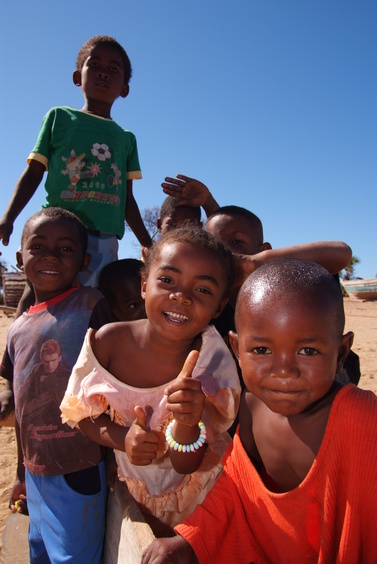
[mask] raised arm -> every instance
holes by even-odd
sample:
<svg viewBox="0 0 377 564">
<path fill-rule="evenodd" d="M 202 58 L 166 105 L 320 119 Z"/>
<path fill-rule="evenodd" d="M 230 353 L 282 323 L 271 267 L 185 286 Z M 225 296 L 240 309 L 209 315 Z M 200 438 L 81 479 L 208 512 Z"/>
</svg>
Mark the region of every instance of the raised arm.
<svg viewBox="0 0 377 564">
<path fill-rule="evenodd" d="M 236 279 L 234 287 L 239 288 L 247 277 L 256 269 L 266 263 L 275 260 L 285 258 L 297 258 L 311 261 L 321 265 L 325 268 L 332 274 L 336 274 L 346 267 L 350 263 L 352 256 L 352 250 L 346 243 L 339 241 L 323 241 L 276 249 L 271 249 L 263 251 L 254 255 L 234 255 L 236 270 Z"/>
<path fill-rule="evenodd" d="M 198 180 L 180 174 L 175 177 L 177 178 L 166 177 L 164 183 L 162 183 L 163 191 L 168 195 L 179 198 L 181 206 L 182 205 L 194 207 L 200 206 L 204 208 L 207 218 L 220 207 L 208 188 Z"/>
<path fill-rule="evenodd" d="M 21 175 L 15 187 L 9 203 L 0 221 L 0 239 L 2 239 L 4 245 L 7 246 L 13 230 L 13 225 L 15 220 L 30 200 L 41 182 L 46 169 L 44 165 L 38 161 L 32 159 L 30 163 L 26 168 Z"/>
</svg>

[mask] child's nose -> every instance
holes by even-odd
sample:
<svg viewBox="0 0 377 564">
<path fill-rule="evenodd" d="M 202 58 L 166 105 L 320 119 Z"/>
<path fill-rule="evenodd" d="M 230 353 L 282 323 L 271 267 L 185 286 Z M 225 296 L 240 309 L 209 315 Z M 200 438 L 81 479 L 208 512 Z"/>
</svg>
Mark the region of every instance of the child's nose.
<svg viewBox="0 0 377 564">
<path fill-rule="evenodd" d="M 52 249 L 46 249 L 43 254 L 42 260 L 52 260 L 56 261 L 59 260 L 58 252 L 56 250 Z"/>
<path fill-rule="evenodd" d="M 99 67 L 97 72 L 98 76 L 98 77 L 103 78 L 108 78 L 109 74 L 105 68 L 103 67 Z"/>
<path fill-rule="evenodd" d="M 271 371 L 271 375 L 277 378 L 287 379 L 292 378 L 297 378 L 299 375 L 299 371 L 295 359 L 290 356 L 282 355 L 279 356 L 275 355 L 272 366 Z"/>
<path fill-rule="evenodd" d="M 190 297 L 186 294 L 180 291 L 175 291 L 177 292 L 171 292 L 169 298 L 171 300 L 176 302 L 180 304 L 188 305 L 192 303 L 192 301 Z"/>
</svg>

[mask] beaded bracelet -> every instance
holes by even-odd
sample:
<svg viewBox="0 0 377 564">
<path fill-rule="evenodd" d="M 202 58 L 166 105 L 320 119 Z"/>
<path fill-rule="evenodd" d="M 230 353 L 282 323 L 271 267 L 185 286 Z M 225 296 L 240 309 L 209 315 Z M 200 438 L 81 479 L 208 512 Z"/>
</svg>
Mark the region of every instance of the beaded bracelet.
<svg viewBox="0 0 377 564">
<path fill-rule="evenodd" d="M 198 438 L 193 443 L 185 445 L 177 442 L 173 437 L 172 433 L 175 420 L 174 418 L 167 426 L 165 434 L 166 440 L 170 448 L 176 451 L 183 452 L 193 452 L 203 446 L 205 442 L 206 438 L 206 427 L 202 420 L 198 424 L 200 434 Z"/>
</svg>

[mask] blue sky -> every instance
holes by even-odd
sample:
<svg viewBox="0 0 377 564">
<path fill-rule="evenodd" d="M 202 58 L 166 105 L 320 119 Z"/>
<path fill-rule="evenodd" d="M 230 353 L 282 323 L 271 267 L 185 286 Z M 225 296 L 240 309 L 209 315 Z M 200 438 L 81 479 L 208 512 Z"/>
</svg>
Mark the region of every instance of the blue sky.
<svg viewBox="0 0 377 564">
<path fill-rule="evenodd" d="M 143 179 L 134 183 L 134 193 L 140 208 L 160 206 L 165 196 L 160 186 L 165 177 L 181 173 L 204 181 L 221 205 L 234 204 L 248 208 L 262 219 L 266 238 L 274 248 L 313 241 L 342 240 L 349 244 L 360 261 L 355 274 L 366 279 L 377 276 L 376 240 L 377 133 L 377 3 L 373 0 L 206 0 L 72 1 L 61 3 L 35 0 L 34 4 L 23 0 L 1 5 L 0 36 L 3 58 L 0 129 L 0 146 L 2 181 L 0 214 L 4 210 L 38 134 L 42 118 L 50 107 L 66 104 L 80 109 L 83 104 L 81 90 L 73 85 L 71 78 L 78 50 L 89 37 L 98 34 L 111 34 L 126 48 L 133 66 L 129 97 L 115 101 L 112 117 L 137 136 Z M 24 221 L 39 209 L 45 200 L 43 183 L 18 219 L 8 248 L 1 245 L 2 259 L 13 266 Z M 139 255 L 139 246 L 130 232 L 120 243 L 120 258 Z"/>
</svg>

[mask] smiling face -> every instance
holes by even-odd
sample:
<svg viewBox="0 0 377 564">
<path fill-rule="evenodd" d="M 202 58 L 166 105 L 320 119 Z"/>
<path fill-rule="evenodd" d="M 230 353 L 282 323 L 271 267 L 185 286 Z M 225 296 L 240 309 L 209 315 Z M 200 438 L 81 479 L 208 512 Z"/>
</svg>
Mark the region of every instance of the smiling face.
<svg viewBox="0 0 377 564">
<path fill-rule="evenodd" d="M 259 226 L 253 226 L 249 219 L 241 215 L 230 215 L 225 213 L 213 216 L 207 223 L 205 230 L 223 243 L 227 244 L 230 249 L 236 254 L 242 254 L 251 255 L 256 254 L 262 250 L 263 241 Z"/>
<path fill-rule="evenodd" d="M 26 230 L 23 235 L 21 253 L 18 253 L 18 259 L 27 277 L 31 282 L 33 286 L 37 304 L 50 299 L 66 291 L 72 287 L 79 271 L 85 269 L 89 263 L 90 258 L 88 254 L 84 254 L 78 228 L 70 221 L 65 219 L 53 220 L 42 215 L 28 223 Z"/>
<path fill-rule="evenodd" d="M 169 341 L 181 341 L 192 340 L 207 326 L 211 319 L 219 315 L 227 300 L 223 298 L 226 286 L 224 270 L 218 257 L 208 250 L 179 242 L 168 242 L 162 245 L 159 252 L 150 266 L 147 278 L 142 277 L 142 296 L 144 297 L 147 316 L 152 326 L 159 335 Z"/>
<path fill-rule="evenodd" d="M 237 305 L 239 314 L 237 324 L 238 335 L 231 333 L 230 338 L 233 349 L 238 358 L 245 384 L 248 390 L 267 405 L 271 411 L 287 416 L 301 413 L 327 393 L 332 385 L 337 369 L 339 370 L 352 342 L 352 333 L 342 336 L 338 323 L 334 321 L 334 309 L 330 307 L 327 301 L 304 296 L 296 293 L 287 294 L 278 291 L 270 292 L 261 286 L 260 291 L 253 294 L 244 294 L 241 306 Z"/>
<path fill-rule="evenodd" d="M 129 91 L 128 84 L 124 84 L 124 76 L 123 61 L 118 49 L 110 44 L 102 43 L 94 47 L 84 62 L 81 72 L 77 70 L 73 73 L 73 80 L 76 85 L 81 86 L 84 96 L 90 109 L 91 105 L 96 104 L 95 109 L 100 108 L 98 115 L 102 115 L 103 111 L 102 106 L 106 107 L 109 114 L 102 117 L 109 117 L 110 108 L 113 103 L 119 96 L 126 97 Z"/>
</svg>

